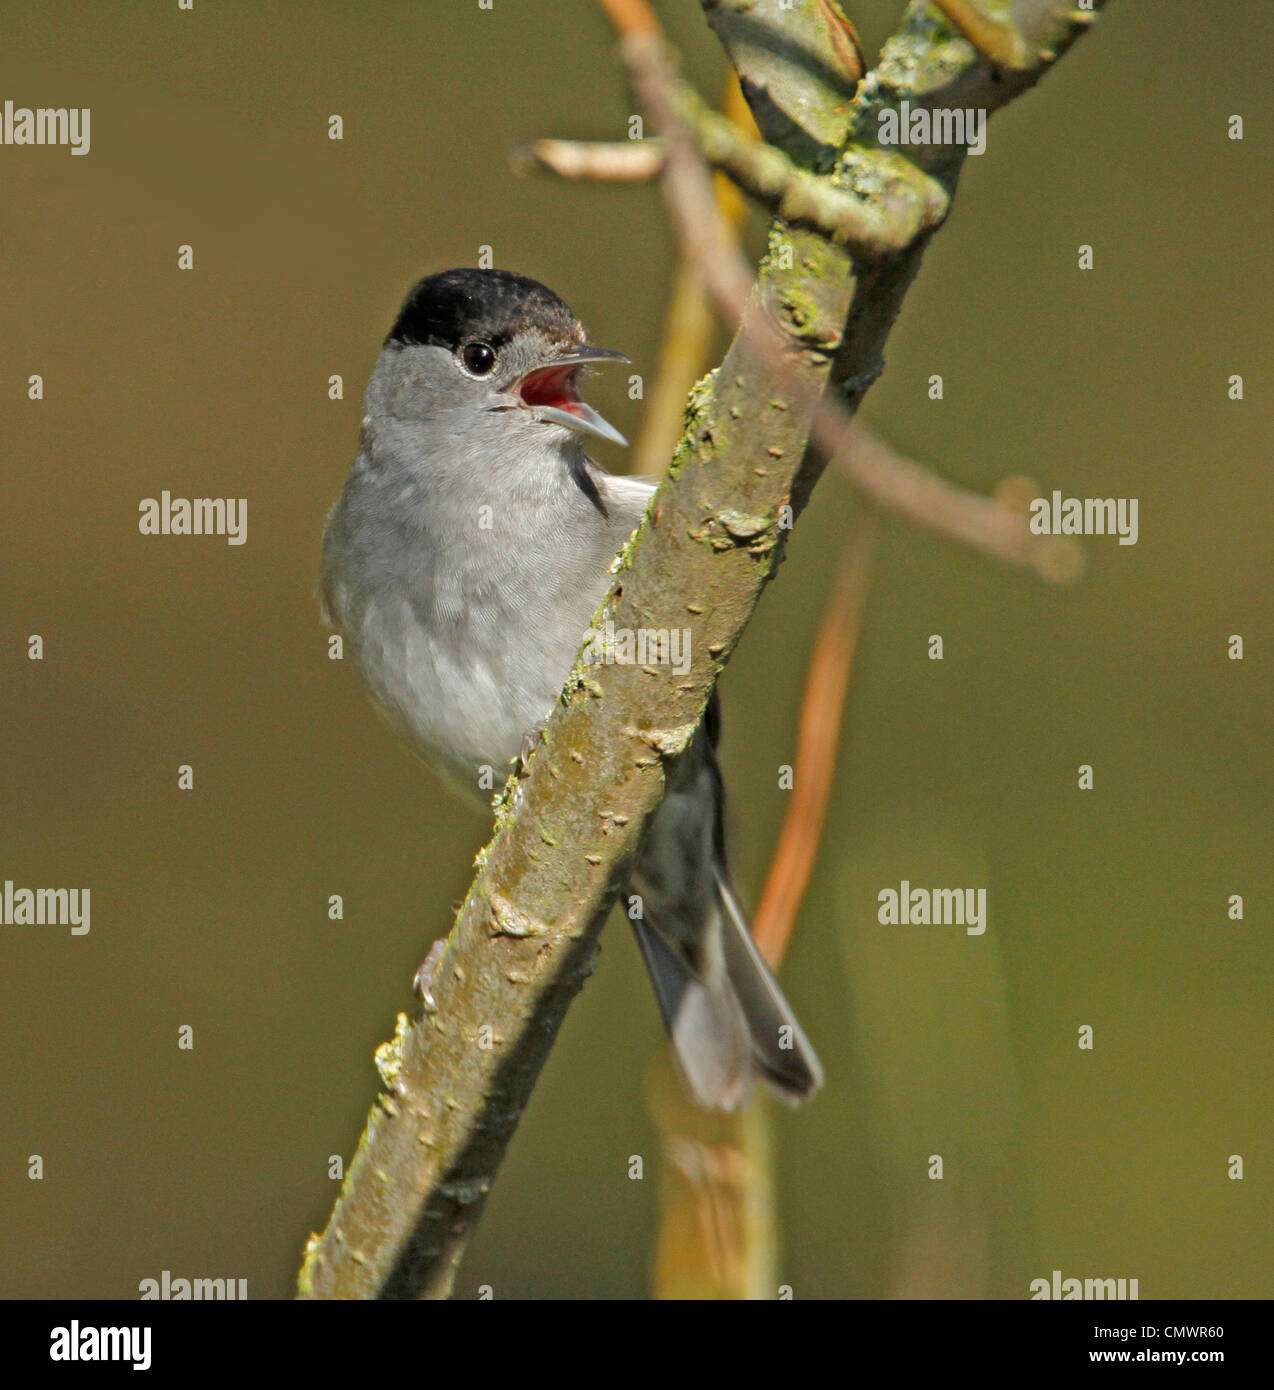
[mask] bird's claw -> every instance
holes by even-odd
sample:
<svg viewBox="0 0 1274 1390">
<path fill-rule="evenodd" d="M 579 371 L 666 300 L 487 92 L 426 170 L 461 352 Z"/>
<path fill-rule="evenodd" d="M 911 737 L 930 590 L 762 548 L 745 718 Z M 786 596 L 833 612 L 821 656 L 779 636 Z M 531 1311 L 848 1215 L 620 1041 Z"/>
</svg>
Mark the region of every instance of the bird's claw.
<svg viewBox="0 0 1274 1390">
<path fill-rule="evenodd" d="M 523 737 L 518 756 L 518 772 L 520 776 L 528 771 L 531 757 L 542 741 L 544 736 L 545 722 L 540 721 L 527 730 Z"/>
<path fill-rule="evenodd" d="M 413 982 L 413 991 L 427 1012 L 437 1012 L 438 1004 L 432 993 L 432 985 L 446 946 L 446 937 L 439 939 L 433 943 L 424 961 L 416 972 Z"/>
</svg>

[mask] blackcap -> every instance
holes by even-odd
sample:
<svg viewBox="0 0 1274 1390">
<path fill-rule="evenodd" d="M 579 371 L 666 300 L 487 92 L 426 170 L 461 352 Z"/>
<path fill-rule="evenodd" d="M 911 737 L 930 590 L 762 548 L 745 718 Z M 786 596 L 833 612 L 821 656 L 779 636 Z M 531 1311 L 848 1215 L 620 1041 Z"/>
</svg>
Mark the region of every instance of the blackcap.
<svg viewBox="0 0 1274 1390">
<path fill-rule="evenodd" d="M 590 344 L 579 321 L 559 297 L 537 281 L 502 270 L 455 269 L 427 277 L 412 287 L 384 344 L 366 391 L 358 455 L 323 538 L 322 593 L 327 619 L 342 632 L 380 710 L 422 755 L 473 796 L 516 756 L 551 712 L 610 581 L 613 558 L 642 518 L 654 484 L 605 472 L 585 452 L 591 438 L 623 443 L 622 436 L 579 396 L 579 378 L 588 365 L 627 358 Z M 821 1085 L 820 1064 L 755 946 L 726 876 L 722 780 L 716 756 L 717 718 L 715 700 L 692 742 L 669 770 L 667 793 L 650 821 L 630 887 L 642 906 L 633 925 L 684 1080 L 700 1105 L 727 1110 L 738 1107 L 758 1078 L 792 1101 Z"/>
</svg>

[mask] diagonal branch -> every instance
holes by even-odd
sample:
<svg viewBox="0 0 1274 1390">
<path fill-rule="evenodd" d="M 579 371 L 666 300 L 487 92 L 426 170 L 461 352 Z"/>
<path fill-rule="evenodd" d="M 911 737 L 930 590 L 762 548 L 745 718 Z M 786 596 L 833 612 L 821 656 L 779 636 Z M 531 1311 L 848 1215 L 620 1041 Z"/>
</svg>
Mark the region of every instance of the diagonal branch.
<svg viewBox="0 0 1274 1390">
<path fill-rule="evenodd" d="M 626 665 L 576 665 L 524 777 L 511 780 L 499 809 L 495 837 L 485 851 L 429 988 L 434 1008 L 402 1027 L 381 1068 L 386 1089 L 379 1095 L 327 1229 L 307 1245 L 299 1292 L 317 1298 L 444 1296 L 572 996 L 590 971 L 602 925 L 637 851 L 644 825 L 663 794 L 667 765 L 691 739 L 715 683 L 783 552 L 785 506 L 799 512 L 827 461 L 827 451 L 808 449 L 818 401 L 833 376 L 852 410 L 881 369 L 881 349 L 923 252 L 924 239 L 881 264 L 858 269 L 847 252 L 809 231 L 777 227 L 773 235 L 793 254 L 766 256 L 746 323 L 720 367 L 690 397 L 686 433 L 646 519 L 617 562 L 615 586 L 602 611 L 620 628 L 689 628 L 692 657 L 688 674 Z M 993 111 L 1031 83 L 1080 32 L 1070 0 L 1016 0 L 1012 15 L 1034 51 L 1051 57 L 1021 76 L 995 69 L 916 2 L 851 105 L 819 120 L 865 142 L 880 109 L 902 100 L 923 101 L 953 90 Z M 958 153 L 919 151 L 915 164 L 852 142 L 839 143 L 834 180 L 869 197 L 934 176 L 950 194 L 959 176 Z M 751 335 L 759 321 L 780 341 L 787 372 L 781 384 Z M 762 134 L 807 168 L 818 155 L 802 146 L 801 131 L 774 134 L 761 120 Z M 814 97 L 826 89 L 825 67 L 840 62 L 829 36 L 809 59 Z M 806 20 L 824 0 L 793 0 L 793 11 L 765 7 L 773 25 L 793 13 Z M 639 11 L 642 0 L 606 0 Z"/>
<path fill-rule="evenodd" d="M 704 159 L 769 212 L 791 224 L 815 230 L 867 260 L 903 250 L 918 234 L 937 224 L 945 210 L 945 202 L 937 199 L 890 211 L 828 181 L 826 177 L 801 168 L 781 150 L 739 130 L 729 120 L 709 108 L 687 83 L 669 84 L 668 95 L 691 130 Z M 666 149 L 663 140 L 601 142 L 539 139 L 518 146 L 510 154 L 510 165 L 519 175 L 538 168 L 572 180 L 587 179 L 610 182 L 642 182 L 658 176 L 666 167 Z"/>
</svg>

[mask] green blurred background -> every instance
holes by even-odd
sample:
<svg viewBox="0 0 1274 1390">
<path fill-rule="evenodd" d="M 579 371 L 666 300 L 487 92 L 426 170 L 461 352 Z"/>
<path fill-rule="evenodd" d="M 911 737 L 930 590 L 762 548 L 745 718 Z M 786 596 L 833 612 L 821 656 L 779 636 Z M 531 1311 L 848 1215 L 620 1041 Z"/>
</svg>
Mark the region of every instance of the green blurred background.
<svg viewBox="0 0 1274 1390">
<path fill-rule="evenodd" d="M 26 4 L 0 15 L 0 100 L 92 107 L 92 152 L 0 147 L 0 419 L 3 423 L 3 577 L 0 589 L 0 880 L 92 888 L 92 932 L 0 927 L 0 1043 L 4 1080 L 0 1295 L 134 1297 L 143 1277 L 244 1277 L 252 1297 L 289 1296 L 304 1238 L 330 1211 L 329 1154 L 350 1155 L 377 1081 L 371 1063 L 487 832 L 376 720 L 349 666 L 329 662 L 315 596 L 319 531 L 355 452 L 361 390 L 402 293 L 417 275 L 476 260 L 479 248 L 560 290 L 601 341 L 653 373 L 673 250 L 657 190 L 514 180 L 505 152 L 534 135 L 622 138 L 632 108 L 607 26 L 588 0 L 408 3 Z M 1139 497 L 1140 543 L 1090 540 L 1083 582 L 1059 591 L 891 522 L 880 547 L 842 740 L 838 793 L 784 978 L 829 1075 L 818 1102 L 775 1118 L 784 1275 L 799 1297 L 1023 1296 L 1038 1275 L 1139 1277 L 1141 1296 L 1271 1296 L 1270 603 L 1271 8 L 1264 0 L 1124 2 L 1033 92 L 994 120 L 901 316 L 864 416 L 894 443 L 978 490 L 1018 473 L 1070 494 Z M 636 951 L 616 920 L 528 1109 L 456 1288 L 459 1296 L 644 1296 L 658 1197 L 643 1077 L 661 1032 Z M 737 877 L 754 902 L 786 807 L 776 769 L 792 760 L 803 671 L 853 495 L 828 477 L 722 683 Z M 138 535 L 137 504 L 162 491 L 249 498 L 247 545 Z M 989 931 L 878 925 L 875 894 L 901 880 L 988 888 Z M 726 68 L 693 0 L 658 4 L 700 89 L 716 99 Z M 870 60 L 902 11 L 902 0 L 847 0 Z M 595 402 L 632 438 L 642 419 L 617 372 L 594 382 Z M 628 1180 L 628 1155 L 647 1155 L 647 1181 Z M 1074 268 L 1080 242 L 1096 247 L 1092 273 Z M 1095 765 L 1095 790 L 1076 789 L 1078 764 Z M 25 399 L 32 372 L 45 376 L 45 401 Z M 1245 636 L 1245 660 L 1226 660 L 1229 634 Z M 1227 920 L 1228 894 L 1244 895 L 1245 920 Z M 945 1156 L 944 1182 L 926 1178 L 929 1154 Z"/>
</svg>

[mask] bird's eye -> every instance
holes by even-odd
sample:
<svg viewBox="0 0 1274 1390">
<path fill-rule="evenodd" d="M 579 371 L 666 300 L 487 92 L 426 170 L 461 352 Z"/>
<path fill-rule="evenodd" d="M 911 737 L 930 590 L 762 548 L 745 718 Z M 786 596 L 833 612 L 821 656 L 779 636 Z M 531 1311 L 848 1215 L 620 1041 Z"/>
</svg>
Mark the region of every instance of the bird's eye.
<svg viewBox="0 0 1274 1390">
<path fill-rule="evenodd" d="M 461 354 L 464 365 L 475 376 L 486 376 L 494 369 L 496 362 L 496 352 L 487 342 L 475 341 L 465 345 Z"/>
</svg>

